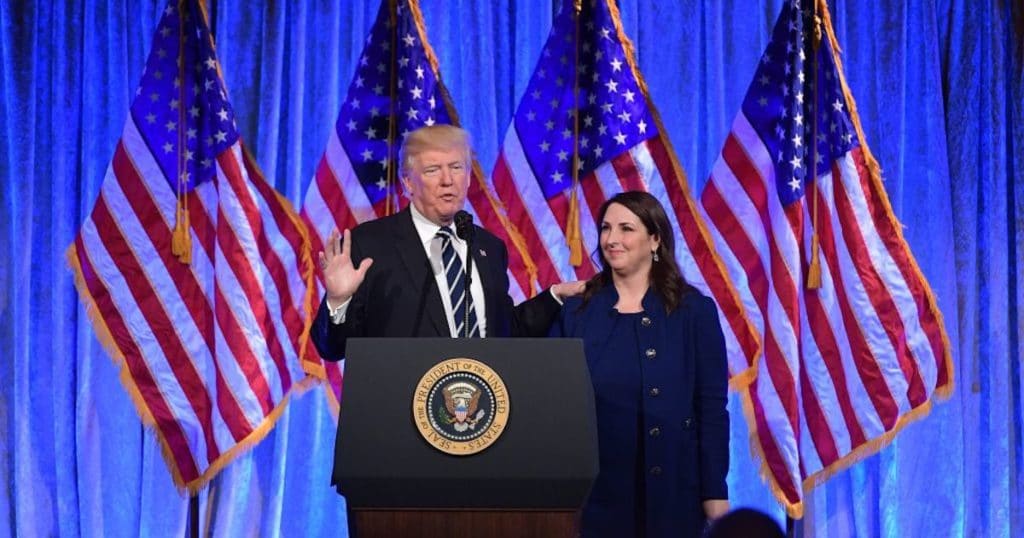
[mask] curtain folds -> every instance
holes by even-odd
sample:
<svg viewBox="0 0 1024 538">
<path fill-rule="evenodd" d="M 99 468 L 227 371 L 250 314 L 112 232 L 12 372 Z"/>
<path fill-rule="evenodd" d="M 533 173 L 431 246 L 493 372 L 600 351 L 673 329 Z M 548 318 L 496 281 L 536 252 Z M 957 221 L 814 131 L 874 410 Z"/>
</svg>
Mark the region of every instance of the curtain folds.
<svg viewBox="0 0 1024 538">
<path fill-rule="evenodd" d="M 1022 440 L 1024 319 L 1024 4 L 1009 0 L 832 0 L 830 6 L 847 76 L 864 124 L 867 142 L 882 165 L 886 189 L 918 263 L 937 295 L 953 348 L 957 384 L 951 398 L 902 432 L 890 446 L 808 494 L 807 515 L 800 525 L 807 536 L 1016 536 L 1024 533 L 1024 444 Z M 152 434 L 144 430 L 108 356 L 99 345 L 76 294 L 63 254 L 96 197 L 143 68 L 163 0 L 136 2 L 15 0 L 0 3 L 0 304 L 0 464 L 0 535 L 183 535 L 188 501 L 175 490 Z M 378 5 L 376 0 L 312 0 L 300 2 L 208 1 L 222 66 L 242 134 L 271 183 L 298 208 L 335 120 Z M 783 0 L 696 1 L 619 0 L 624 29 L 634 42 L 642 72 L 695 194 L 705 181 L 755 69 Z M 335 424 L 321 388 L 293 399 L 268 438 L 224 470 L 200 496 L 202 526 L 215 535 L 336 535 L 346 527 L 345 503 L 329 486 Z M 539 55 L 560 0 L 420 0 L 427 31 L 462 122 L 472 132 L 479 162 L 488 171 Z M 756 507 L 784 517 L 756 472 L 739 403 L 732 397 L 730 495 L 734 505 Z"/>
</svg>

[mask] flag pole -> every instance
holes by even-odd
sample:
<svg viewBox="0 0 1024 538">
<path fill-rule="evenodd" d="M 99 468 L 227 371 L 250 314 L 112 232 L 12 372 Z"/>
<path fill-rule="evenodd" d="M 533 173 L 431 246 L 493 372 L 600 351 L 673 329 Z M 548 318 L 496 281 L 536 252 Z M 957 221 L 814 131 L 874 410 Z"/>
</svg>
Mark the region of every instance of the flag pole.
<svg viewBox="0 0 1024 538">
<path fill-rule="evenodd" d="M 188 508 L 188 536 L 191 538 L 198 538 L 199 534 L 199 511 L 198 492 L 190 494 Z"/>
<path fill-rule="evenodd" d="M 390 215 L 398 212 L 400 191 L 398 184 L 398 172 L 401 168 L 401 163 L 398 163 L 397 153 L 394 148 L 397 136 L 396 114 L 397 110 L 397 78 L 398 18 L 398 3 L 394 0 L 388 0 L 390 29 L 389 36 L 390 61 L 389 66 L 389 109 L 386 157 L 387 162 L 385 173 L 387 188 L 386 192 L 385 215 Z"/>
<path fill-rule="evenodd" d="M 582 14 L 582 0 L 574 0 L 574 47 L 573 70 L 574 81 L 573 90 L 573 150 L 571 164 L 572 168 L 571 173 L 572 180 L 566 229 L 566 238 L 570 251 L 570 264 L 574 267 L 580 267 L 583 263 L 583 251 L 579 205 L 579 149 L 578 145 L 579 135 L 579 80 L 580 18 Z"/>
</svg>

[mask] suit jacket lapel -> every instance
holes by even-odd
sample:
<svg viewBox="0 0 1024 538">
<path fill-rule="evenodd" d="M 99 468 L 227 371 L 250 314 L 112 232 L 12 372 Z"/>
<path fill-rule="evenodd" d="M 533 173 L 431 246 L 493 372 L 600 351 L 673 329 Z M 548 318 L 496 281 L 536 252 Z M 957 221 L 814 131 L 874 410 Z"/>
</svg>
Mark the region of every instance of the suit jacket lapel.
<svg viewBox="0 0 1024 538">
<path fill-rule="evenodd" d="M 397 226 L 395 230 L 395 247 L 404 266 L 408 273 L 408 277 L 413 286 L 417 303 L 416 307 L 426 314 L 435 328 L 438 336 L 449 336 L 450 332 L 439 290 L 433 273 L 433 269 L 414 226 L 410 212 L 407 207 L 402 213 L 403 217 L 397 220 Z"/>
</svg>

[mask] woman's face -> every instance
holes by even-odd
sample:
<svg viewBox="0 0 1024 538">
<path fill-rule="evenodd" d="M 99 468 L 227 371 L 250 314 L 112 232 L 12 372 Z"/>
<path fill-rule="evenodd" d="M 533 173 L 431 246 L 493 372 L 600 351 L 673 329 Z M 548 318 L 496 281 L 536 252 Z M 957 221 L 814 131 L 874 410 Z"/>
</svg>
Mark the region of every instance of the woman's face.
<svg viewBox="0 0 1024 538">
<path fill-rule="evenodd" d="M 652 262 L 652 252 L 656 250 L 660 241 L 655 235 L 650 234 L 637 216 L 623 205 L 617 203 L 613 203 L 608 206 L 601 225 L 600 248 L 609 267 L 619 276 L 628 276 L 639 273 L 648 275 Z"/>
</svg>

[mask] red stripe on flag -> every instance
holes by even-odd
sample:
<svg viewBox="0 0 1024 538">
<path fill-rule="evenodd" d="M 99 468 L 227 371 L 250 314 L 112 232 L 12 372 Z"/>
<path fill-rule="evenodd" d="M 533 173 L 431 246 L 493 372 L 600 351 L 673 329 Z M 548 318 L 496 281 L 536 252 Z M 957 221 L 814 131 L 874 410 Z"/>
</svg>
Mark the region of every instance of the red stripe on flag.
<svg viewBox="0 0 1024 538">
<path fill-rule="evenodd" d="M 851 152 L 861 181 L 861 187 L 865 195 L 867 205 L 876 229 L 885 245 L 891 258 L 895 261 L 914 299 L 918 312 L 918 316 L 933 353 L 938 373 L 937 386 L 942 387 L 949 385 L 951 372 L 947 368 L 945 345 L 943 341 L 942 324 L 936 315 L 937 309 L 934 305 L 934 300 L 921 275 L 910 269 L 916 265 L 908 248 L 898 232 L 884 205 L 878 202 L 886 196 L 884 190 L 880 190 L 875 182 L 871 181 L 864 159 L 862 150 L 858 147 Z"/>
<path fill-rule="evenodd" d="M 319 253 L 324 251 L 324 242 L 326 239 L 321 239 L 320 235 L 317 233 L 317 229 L 312 221 L 312 218 L 304 209 L 301 214 L 302 219 L 310 233 L 309 234 L 311 249 L 311 256 L 314 261 L 318 259 Z M 323 276 L 318 264 L 314 264 L 316 267 L 316 276 L 322 283 L 322 276 Z"/>
<path fill-rule="evenodd" d="M 802 407 L 812 441 L 821 461 L 825 465 L 837 460 L 839 455 L 835 440 L 832 435 L 830 426 L 818 400 L 818 395 L 813 391 L 813 386 L 805 368 L 799 367 Z M 800 458 L 802 475 L 806 474 L 803 466 L 803 458 Z"/>
<path fill-rule="evenodd" d="M 263 416 L 267 416 L 274 408 L 268 384 L 259 366 L 254 351 L 250 349 L 250 342 L 245 338 L 245 334 L 222 290 L 218 282 L 215 292 L 216 315 L 223 339 L 246 379 L 248 385 L 245 389 L 251 391 L 253 397 L 244 399 L 259 403 Z M 240 398 L 234 387 L 222 387 L 218 382 L 218 388 L 231 395 L 230 399 L 222 400 L 218 394 L 218 402 L 222 405 L 233 405 L 233 409 L 223 409 L 224 418 L 232 435 L 236 441 L 244 439 L 254 428 L 247 422 L 239 422 L 246 418 L 237 402 Z"/>
<path fill-rule="evenodd" d="M 799 333 L 799 295 L 794 282 L 789 272 L 789 267 L 779 249 L 775 231 L 768 208 L 769 203 L 766 182 L 734 135 L 730 133 L 726 140 L 721 155 L 758 212 L 761 226 L 765 233 L 769 249 L 770 276 L 775 292 L 794 332 Z M 799 222 L 800 205 L 790 204 L 786 212 L 797 216 Z M 799 228 L 792 229 L 794 234 L 799 232 Z"/>
<path fill-rule="evenodd" d="M 710 239 L 701 235 L 693 199 L 684 191 L 676 174 L 666 147 L 659 136 L 647 141 L 647 147 L 661 176 L 679 225 L 682 236 L 718 307 L 722 312 L 748 361 L 752 360 L 757 355 L 759 345 L 745 318 L 742 305 L 737 299 L 723 269 L 712 255 Z"/>
<path fill-rule="evenodd" d="M 748 277 L 749 288 L 765 321 L 764 332 L 764 365 L 775 388 L 793 432 L 799 431 L 796 381 L 792 376 L 770 321 L 770 314 L 768 309 L 769 295 L 772 291 L 769 285 L 769 277 L 754 246 L 718 190 L 715 182 L 711 181 L 706 186 L 702 195 L 703 202 L 715 225 L 743 268 Z"/>
<path fill-rule="evenodd" d="M 267 343 L 269 353 L 278 371 L 284 394 L 289 390 L 292 381 L 285 362 L 284 352 L 276 330 L 271 321 L 272 314 L 258 283 L 254 276 L 255 272 L 235 232 L 230 226 L 231 222 L 220 207 L 218 217 L 220 221 L 217 231 L 218 243 L 227 262 L 233 268 L 236 279 L 246 297 L 248 305 Z M 230 188 L 234 191 L 247 221 L 249 228 L 255 232 L 262 229 L 262 216 L 250 197 L 249 192 L 241 178 L 241 172 L 231 151 L 220 154 L 217 159 Z M 274 406 L 268 395 L 268 399 L 260 403 L 271 406 L 264 411 L 267 415 Z"/>
<path fill-rule="evenodd" d="M 321 159 L 316 170 L 315 182 L 325 206 L 334 220 L 337 229 L 341 231 L 355 227 L 357 223 L 342 189 L 338 178 L 334 176 L 325 154 Z"/>
<path fill-rule="evenodd" d="M 82 280 L 86 285 L 93 300 L 124 359 L 134 385 L 153 419 L 155 427 L 164 441 L 172 457 L 177 471 L 186 484 L 199 477 L 199 471 L 184 431 L 165 400 L 153 376 L 145 362 L 141 358 L 141 353 L 108 291 L 97 274 L 89 258 L 80 233 L 75 240 L 77 258 L 82 272 Z M 96 209 L 103 205 L 101 196 L 97 201 Z"/>
<path fill-rule="evenodd" d="M 579 182 L 584 197 L 592 215 L 596 220 L 599 216 L 601 205 L 606 201 L 609 196 L 604 191 L 602 186 L 594 173 L 590 173 L 580 179 Z M 618 193 L 611 193 L 613 195 Z"/>
<path fill-rule="evenodd" d="M 202 201 L 194 191 L 187 195 L 187 204 L 189 215 L 190 226 L 195 235 L 198 240 L 200 248 L 204 251 L 207 258 L 212 262 L 215 258 L 215 227 L 208 215 Z"/>
<path fill-rule="evenodd" d="M 139 175 L 136 167 L 124 147 L 123 143 L 118 143 L 112 163 L 116 181 L 139 221 L 142 229 L 147 235 L 168 274 L 170 280 L 174 282 L 186 308 L 200 332 L 208 349 L 212 351 L 215 347 L 213 317 L 210 304 L 194 274 L 188 266 L 179 262 L 171 252 L 171 231 L 151 196 L 151 192 Z"/>
<path fill-rule="evenodd" d="M 906 336 L 907 332 L 898 309 L 889 292 L 873 264 L 861 228 L 851 223 L 858 223 L 852 204 L 840 179 L 841 172 L 837 164 L 833 164 L 833 190 L 836 209 L 840 221 L 848 224 L 841 229 L 846 245 L 864 289 L 895 352 L 901 369 L 908 384 L 908 398 L 914 408 L 927 401 L 928 396 L 915 361 L 907 345 Z"/>
<path fill-rule="evenodd" d="M 339 404 L 342 393 L 343 381 L 343 374 L 340 366 L 341 362 L 331 362 L 326 365 L 325 372 L 332 391 Z M 312 348 L 313 346 L 308 346 Z"/>
<path fill-rule="evenodd" d="M 252 222 L 254 230 L 260 230 L 255 235 L 261 260 L 271 275 L 279 297 L 281 318 L 287 329 L 291 344 L 295 347 L 305 328 L 305 324 L 302 318 L 303 305 L 295 303 L 289 283 L 290 278 L 302 278 L 303 268 L 303 239 L 297 227 L 299 224 L 287 215 L 276 192 L 271 189 L 254 163 L 248 161 L 248 153 L 243 150 L 244 162 L 250 181 L 269 210 L 278 231 L 291 247 L 296 265 L 286 268 L 280 257 L 269 241 L 267 232 L 261 225 L 258 229 L 254 226 L 260 221 Z M 282 380 L 288 380 L 289 387 L 291 383 L 290 375 L 283 375 Z M 245 195 L 245 204 L 250 204 L 251 200 Z M 252 210 L 259 212 L 259 207 L 253 206 Z M 249 190 L 240 191 L 247 195 Z M 240 176 L 231 182 L 241 180 Z"/>
<path fill-rule="evenodd" d="M 795 504 L 801 501 L 801 494 L 783 457 L 778 443 L 774 437 L 775 430 L 769 426 L 757 389 L 758 384 L 756 380 L 747 387 L 756 426 L 756 438 L 761 448 L 762 456 L 780 490 L 789 503 Z"/>
<path fill-rule="evenodd" d="M 544 289 L 562 280 L 558 273 L 541 237 L 532 216 L 520 196 L 503 156 L 499 156 L 492 177 L 496 193 L 505 205 L 509 218 L 517 227 L 526 242 L 528 253 L 537 265 L 540 288 Z"/>
<path fill-rule="evenodd" d="M 818 189 L 813 189 L 813 193 L 807 194 L 818 196 L 818 205 L 819 217 L 815 227 L 818 233 L 822 259 L 827 263 L 834 282 L 834 287 L 842 315 L 844 326 L 850 345 L 852 355 L 859 375 L 872 402 L 886 430 L 891 429 L 898 418 L 899 411 L 872 352 L 868 344 L 845 291 L 844 280 L 839 268 L 834 235 L 828 212 L 828 206 Z"/>
<path fill-rule="evenodd" d="M 496 235 L 505 243 L 508 254 L 509 268 L 514 276 L 520 288 L 528 298 L 535 292 L 531 283 L 524 259 L 509 234 L 498 214 L 499 209 L 492 206 L 480 178 L 473 172 L 468 191 L 468 199 L 480 219 L 482 226 Z"/>
<path fill-rule="evenodd" d="M 102 194 L 97 200 L 92 216 L 100 239 L 128 285 L 128 290 L 148 324 L 170 367 L 172 372 L 197 418 L 207 445 L 208 457 L 212 462 L 219 454 L 213 433 L 212 418 L 212 404 L 203 382 L 164 309 L 164 305 L 158 300 L 161 296 L 148 279 L 121 231 L 119 224 L 110 213 Z"/>
<path fill-rule="evenodd" d="M 836 392 L 836 396 L 846 428 L 850 435 L 852 447 L 857 447 L 866 442 L 866 437 L 857 417 L 848 388 L 847 373 L 839 355 L 839 346 L 824 307 L 817 293 L 807 289 L 805 296 L 806 314 L 811 333 L 821 356 Z M 802 254 L 803 266 L 803 274 L 807 274 L 807 256 Z"/>
<path fill-rule="evenodd" d="M 609 161 L 617 175 L 622 186 L 623 191 L 628 191 L 632 190 L 639 191 L 647 191 L 644 182 L 629 151 L 625 151 Z"/>
<path fill-rule="evenodd" d="M 283 205 L 281 197 L 267 182 L 257 164 L 253 161 L 251 156 L 245 148 L 240 146 L 243 159 L 243 163 L 251 184 L 257 191 L 266 204 L 282 237 L 288 242 L 295 255 L 298 264 L 302 264 L 303 237 L 297 227 L 297 223 L 293 220 Z"/>
</svg>

